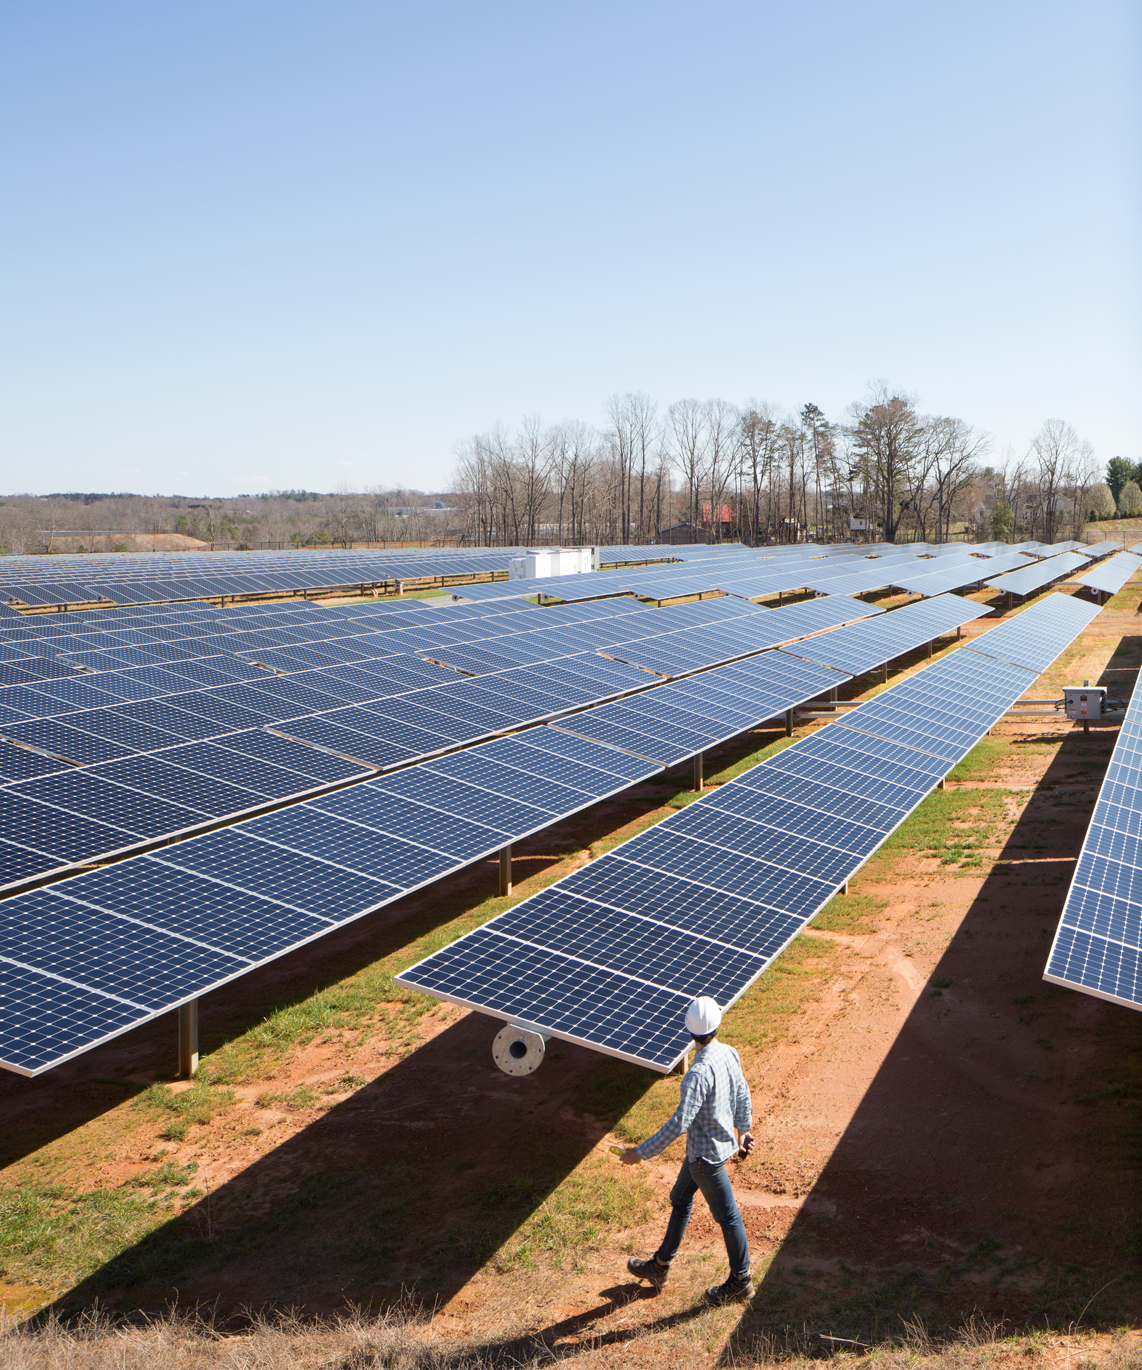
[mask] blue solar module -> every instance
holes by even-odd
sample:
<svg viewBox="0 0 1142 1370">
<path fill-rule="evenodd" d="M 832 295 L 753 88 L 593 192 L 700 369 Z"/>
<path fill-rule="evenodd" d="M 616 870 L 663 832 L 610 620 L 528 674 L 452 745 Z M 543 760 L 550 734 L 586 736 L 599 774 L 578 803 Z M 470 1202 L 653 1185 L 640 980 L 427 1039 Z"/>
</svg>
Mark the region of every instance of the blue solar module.
<svg viewBox="0 0 1142 1370">
<path fill-rule="evenodd" d="M 1142 566 L 1142 558 L 1123 552 L 1075 578 L 1083 585 L 1110 595 L 1116 593 Z"/>
<path fill-rule="evenodd" d="M 165 730 L 135 718 L 124 716 L 118 707 L 94 709 L 68 716 L 68 725 L 110 740 L 125 749 L 138 752 L 152 751 L 173 745 L 183 739 Z"/>
<path fill-rule="evenodd" d="M 183 768 L 253 793 L 263 799 L 281 799 L 311 792 L 322 783 L 299 773 L 211 742 L 186 743 L 166 750 L 157 757 L 164 764 Z"/>
<path fill-rule="evenodd" d="M 679 1026 L 691 996 L 665 989 L 497 934 L 483 927 L 397 978 L 426 993 L 516 1021 L 543 1022 L 544 1028 L 569 1041 L 583 1043 L 618 1057 L 667 1069 L 689 1045 L 690 1037 Z"/>
<path fill-rule="evenodd" d="M 66 772 L 23 782 L 9 791 L 21 798 L 68 810 L 75 814 L 125 831 L 137 837 L 150 839 L 200 826 L 205 816 L 190 808 L 104 780 L 96 769 L 70 770 Z"/>
<path fill-rule="evenodd" d="M 659 773 L 661 768 L 656 764 L 589 740 L 571 735 L 552 728 L 535 728 L 518 734 L 512 739 L 522 745 L 548 752 L 619 776 L 631 784 Z"/>
<path fill-rule="evenodd" d="M 215 736 L 222 730 L 221 726 L 197 714 L 179 708 L 174 702 L 163 699 L 133 701 L 116 707 L 116 713 L 121 717 L 134 719 L 150 725 L 185 741 L 200 740 Z"/>
<path fill-rule="evenodd" d="M 130 748 L 67 725 L 61 721 L 50 719 L 37 719 L 9 725 L 4 728 L 4 735 L 11 740 L 26 744 L 78 765 L 113 759 L 130 754 Z"/>
<path fill-rule="evenodd" d="M 188 870 L 333 921 L 341 921 L 349 910 L 362 912 L 390 900 L 397 890 L 394 884 L 353 870 L 349 862 L 338 862 L 336 845 L 307 842 L 301 850 L 287 839 L 302 840 L 298 826 L 271 822 L 256 832 L 254 823 L 219 831 L 165 850 L 161 858 L 164 864 Z M 283 843 L 272 836 L 276 832 L 286 839 Z M 280 820 L 284 813 L 267 817 Z"/>
<path fill-rule="evenodd" d="M 219 982 L 246 968 L 245 962 L 185 938 L 178 938 L 66 898 L 67 884 L 56 889 L 35 891 L 13 897 L 0 904 L 0 960 L 59 977 L 153 1011 L 194 992 L 203 983 Z"/>
<path fill-rule="evenodd" d="M 511 767 L 531 777 L 538 777 L 581 792 L 597 799 L 627 788 L 632 783 L 629 779 L 553 752 L 525 745 L 520 736 L 498 740 L 480 749 L 481 755 L 502 765 Z"/>
<path fill-rule="evenodd" d="M 419 745 L 408 746 L 348 728 L 319 717 L 308 717 L 277 726 L 273 735 L 309 744 L 313 749 L 325 751 L 334 756 L 349 759 L 369 768 L 382 769 L 414 759 L 426 749 Z"/>
<path fill-rule="evenodd" d="M 369 770 L 357 764 L 262 730 L 253 730 L 226 735 L 216 740 L 219 746 L 303 775 L 315 785 L 328 784 L 363 777 Z"/>
<path fill-rule="evenodd" d="M 40 716 L 47 717 L 77 710 L 97 707 L 118 702 L 118 696 L 99 687 L 88 679 L 73 677 L 66 680 L 42 682 L 32 688 L 44 702 L 39 712 Z"/>
<path fill-rule="evenodd" d="M 60 978 L 35 971 L 9 961 L 0 961 L 0 1065 L 23 1075 L 33 1075 L 86 1050 L 134 1025 L 140 1018 L 140 1008 L 121 999 L 97 993 Z"/>
<path fill-rule="evenodd" d="M 835 886 L 843 883 L 852 868 L 852 853 L 834 844 L 828 844 L 751 819 L 732 814 L 723 808 L 711 806 L 691 806 L 679 816 L 669 818 L 657 828 L 667 837 L 686 836 L 740 854 L 771 861 L 777 865 Z"/>
<path fill-rule="evenodd" d="M 1067 551 L 1005 574 L 987 580 L 987 585 L 999 590 L 1021 595 L 1027 595 L 1061 578 L 1087 564 L 1091 558 Z"/>
<path fill-rule="evenodd" d="M 503 833 L 506 841 L 516 840 L 550 825 L 553 818 L 548 810 L 525 802 L 500 796 L 453 778 L 436 774 L 423 765 L 410 768 L 374 782 L 376 788 L 384 792 L 416 801 L 445 815 L 450 815 L 478 822 Z"/>
<path fill-rule="evenodd" d="M 380 837 L 370 830 L 306 806 L 299 806 L 263 816 L 243 824 L 243 831 L 271 843 L 277 843 L 340 865 L 344 868 L 386 883 L 389 898 L 396 891 L 413 889 L 455 868 L 456 860 L 450 856 L 388 833 Z"/>
<path fill-rule="evenodd" d="M 968 644 L 967 650 L 1020 666 L 1039 674 L 1098 615 L 1099 607 L 1065 595 L 1057 594 L 1046 598 L 1036 605 Z"/>
<path fill-rule="evenodd" d="M 626 910 L 759 954 L 772 957 L 803 924 L 791 914 L 776 912 L 755 902 L 720 892 L 626 860 L 610 852 L 561 880 L 558 888 L 619 910 Z"/>
<path fill-rule="evenodd" d="M 255 964 L 330 930 L 329 920 L 168 863 L 166 851 L 94 871 L 52 887 L 58 891 L 157 929 L 187 937 Z"/>
<path fill-rule="evenodd" d="M 551 815 L 566 815 L 592 802 L 592 796 L 583 791 L 503 765 L 491 758 L 489 746 L 454 754 L 425 764 L 421 769 L 450 781 L 459 780 L 506 799 L 521 800 L 532 806 L 546 810 Z"/>
<path fill-rule="evenodd" d="M 620 710 L 618 706 L 609 705 L 602 708 L 588 710 L 552 726 L 569 733 L 629 752 L 633 755 L 666 766 L 672 766 L 710 746 L 717 735 L 713 731 L 691 732 L 680 735 L 678 730 L 668 725 L 658 729 L 648 716 Z"/>
<path fill-rule="evenodd" d="M 177 708 L 218 725 L 217 732 L 249 729 L 262 726 L 266 721 L 267 715 L 245 708 L 235 700 L 241 696 L 229 695 L 224 697 L 216 690 L 190 691 L 177 696 Z"/>
<path fill-rule="evenodd" d="M 287 677 L 279 677 L 256 683 L 248 683 L 244 687 L 250 695 L 243 694 L 241 698 L 256 707 L 260 697 L 265 697 L 276 704 L 280 721 L 285 719 L 336 708 L 340 701 L 326 692 L 299 684 Z"/>
<path fill-rule="evenodd" d="M 52 759 L 22 747 L 0 739 L 0 784 L 49 774 L 66 768 L 67 763 Z"/>
<path fill-rule="evenodd" d="M 624 859 L 702 886 L 755 901 L 802 918 L 810 917 L 835 891 L 838 883 L 800 874 L 765 860 L 724 849 L 711 843 L 666 831 L 660 825 L 623 844 L 621 849 Z"/>
<path fill-rule="evenodd" d="M 0 839 L 0 886 L 4 887 L 29 880 L 60 865 L 60 859 L 4 839 Z"/>
<path fill-rule="evenodd" d="M 20 796 L 13 785 L 0 789 L 0 830 L 6 838 L 20 846 L 55 857 L 59 865 L 70 864 L 138 844 L 136 834 L 81 815 Z"/>
<path fill-rule="evenodd" d="M 721 785 L 707 796 L 705 811 L 719 811 L 785 831 L 797 838 L 808 838 L 865 858 L 884 840 L 885 835 L 899 820 L 899 812 L 883 806 L 875 806 L 863 816 L 872 822 L 855 820 L 814 806 L 820 787 L 815 787 L 801 803 L 787 795 L 757 789 L 743 782 Z M 841 792 L 834 792 L 835 798 L 842 801 L 829 807 L 845 808 Z"/>
<path fill-rule="evenodd" d="M 241 813 L 264 805 L 265 797 L 252 790 L 172 764 L 168 751 L 155 754 L 132 757 L 90 768 L 87 773 L 92 777 L 128 786 L 149 795 L 156 796 L 212 817 Z"/>
<path fill-rule="evenodd" d="M 542 892 L 495 920 L 497 934 L 530 943 L 537 937 L 542 948 L 571 956 L 586 964 L 608 968 L 621 963 L 626 974 L 691 997 L 705 993 L 721 1001 L 736 991 L 743 980 L 752 981 L 764 967 L 764 958 L 686 930 L 668 927 L 658 921 L 619 911 L 580 897 L 561 886 Z"/>
<path fill-rule="evenodd" d="M 470 861 L 504 846 L 504 834 L 479 823 L 451 815 L 446 817 L 421 803 L 380 790 L 371 782 L 312 800 L 305 807 L 306 811 L 317 810 L 341 821 L 359 825 L 373 832 L 399 837 L 448 855 L 457 861 Z"/>
</svg>

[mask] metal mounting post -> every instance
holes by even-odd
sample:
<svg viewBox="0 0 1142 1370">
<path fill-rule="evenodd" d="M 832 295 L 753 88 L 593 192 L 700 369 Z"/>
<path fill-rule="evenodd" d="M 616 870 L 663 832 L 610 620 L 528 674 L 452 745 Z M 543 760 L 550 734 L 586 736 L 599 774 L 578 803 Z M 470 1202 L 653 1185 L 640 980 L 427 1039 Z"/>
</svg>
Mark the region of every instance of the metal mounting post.
<svg viewBox="0 0 1142 1370">
<path fill-rule="evenodd" d="M 178 1074 L 180 1079 L 192 1079 L 197 1072 L 199 1060 L 198 1019 L 198 1000 L 194 999 L 178 1007 Z"/>
<path fill-rule="evenodd" d="M 937 788 L 942 791 L 947 789 L 946 782 L 946 777 L 943 777 L 939 780 Z"/>
<path fill-rule="evenodd" d="M 512 891 L 512 847 L 510 843 L 501 849 L 499 855 L 499 893 L 501 897 L 510 895 Z"/>
<path fill-rule="evenodd" d="M 793 712 L 791 709 L 785 711 L 785 722 L 786 736 L 792 736 L 793 730 Z"/>
<path fill-rule="evenodd" d="M 694 757 L 693 770 L 693 789 L 699 792 L 703 790 L 704 784 L 704 753 L 700 752 Z"/>
</svg>

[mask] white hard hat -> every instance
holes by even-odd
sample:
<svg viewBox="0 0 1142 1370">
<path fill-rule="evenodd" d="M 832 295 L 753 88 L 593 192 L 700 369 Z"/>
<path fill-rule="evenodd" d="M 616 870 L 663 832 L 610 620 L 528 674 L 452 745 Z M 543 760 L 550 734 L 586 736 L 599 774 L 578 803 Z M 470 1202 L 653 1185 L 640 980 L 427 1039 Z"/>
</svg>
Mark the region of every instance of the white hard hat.
<svg viewBox="0 0 1142 1370">
<path fill-rule="evenodd" d="M 692 1001 L 687 1011 L 685 1020 L 687 1029 L 695 1036 L 704 1036 L 716 1031 L 720 1024 L 722 1016 L 722 1011 L 714 999 L 708 996 L 699 996 Z"/>
</svg>

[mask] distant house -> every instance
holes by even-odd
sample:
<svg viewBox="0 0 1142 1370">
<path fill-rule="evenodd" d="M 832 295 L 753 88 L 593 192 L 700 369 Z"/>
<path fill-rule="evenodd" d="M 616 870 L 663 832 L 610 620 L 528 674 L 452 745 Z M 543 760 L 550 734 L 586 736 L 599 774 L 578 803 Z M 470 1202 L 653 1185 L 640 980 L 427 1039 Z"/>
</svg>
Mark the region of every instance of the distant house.
<svg viewBox="0 0 1142 1370">
<path fill-rule="evenodd" d="M 709 530 L 685 522 L 681 522 L 658 530 L 657 541 L 664 544 L 677 545 L 693 543 L 707 543 L 711 540 Z"/>
<path fill-rule="evenodd" d="M 736 531 L 736 523 L 731 505 L 723 503 L 717 506 L 716 512 L 712 503 L 703 503 L 701 513 L 702 524 L 708 528 L 714 528 L 719 532 L 721 537 L 732 537 Z"/>
</svg>

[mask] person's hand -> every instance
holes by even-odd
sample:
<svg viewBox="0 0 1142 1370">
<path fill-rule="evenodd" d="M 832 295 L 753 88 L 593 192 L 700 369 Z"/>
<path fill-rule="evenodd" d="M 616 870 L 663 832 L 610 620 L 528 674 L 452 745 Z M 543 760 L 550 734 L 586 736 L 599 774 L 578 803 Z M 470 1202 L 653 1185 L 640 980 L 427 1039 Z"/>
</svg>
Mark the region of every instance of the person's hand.
<svg viewBox="0 0 1142 1370">
<path fill-rule="evenodd" d="M 641 1158 L 638 1153 L 637 1148 L 632 1147 L 627 1149 L 622 1153 L 621 1162 L 625 1165 L 636 1165 L 641 1162 Z"/>
<path fill-rule="evenodd" d="M 755 1140 L 751 1132 L 747 1132 L 740 1137 L 739 1146 L 739 1157 L 743 1159 L 751 1155 L 756 1145 Z"/>
</svg>

